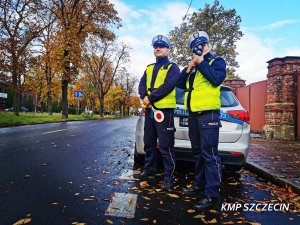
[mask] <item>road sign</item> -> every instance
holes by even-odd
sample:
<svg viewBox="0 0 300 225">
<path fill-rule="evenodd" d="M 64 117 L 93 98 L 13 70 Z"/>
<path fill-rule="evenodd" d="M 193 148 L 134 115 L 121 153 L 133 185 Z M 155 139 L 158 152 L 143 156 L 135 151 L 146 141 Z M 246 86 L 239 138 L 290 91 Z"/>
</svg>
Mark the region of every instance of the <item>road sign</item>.
<svg viewBox="0 0 300 225">
<path fill-rule="evenodd" d="M 0 97 L 3 98 L 7 98 L 7 93 L 1 93 L 0 91 Z"/>
<path fill-rule="evenodd" d="M 74 91 L 74 97 L 81 98 L 83 97 L 83 91 Z"/>
</svg>

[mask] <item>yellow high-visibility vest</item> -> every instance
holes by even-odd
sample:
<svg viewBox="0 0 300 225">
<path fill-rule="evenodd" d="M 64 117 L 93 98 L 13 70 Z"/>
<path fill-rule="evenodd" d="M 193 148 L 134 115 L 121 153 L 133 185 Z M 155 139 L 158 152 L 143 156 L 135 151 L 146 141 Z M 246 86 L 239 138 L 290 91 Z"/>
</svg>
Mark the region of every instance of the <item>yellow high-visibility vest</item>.
<svg viewBox="0 0 300 225">
<path fill-rule="evenodd" d="M 176 92 L 175 87 L 170 93 L 158 101 L 153 103 L 156 108 L 175 108 L 176 106 Z M 156 89 L 160 87 L 164 82 L 168 72 L 172 64 L 170 63 L 167 67 L 163 66 L 159 69 L 157 74 L 156 79 L 154 83 L 154 87 L 152 88 Z M 152 94 L 151 93 L 151 85 L 152 77 L 154 66 L 156 64 L 150 64 L 146 69 L 146 84 L 148 95 Z M 144 104 L 143 107 L 145 107 Z"/>
<path fill-rule="evenodd" d="M 191 112 L 195 112 L 209 110 L 217 110 L 221 108 L 220 91 L 220 86 L 215 87 L 201 74 L 199 70 L 197 70 L 193 84 L 193 90 L 191 90 L 190 105 L 190 109 L 189 109 Z M 188 109 L 187 107 L 187 103 L 188 97 L 189 92 L 185 92 L 185 99 L 184 103 L 185 109 Z M 189 79 L 189 77 L 186 82 L 186 86 L 188 90 L 190 88 Z M 212 60 L 208 63 L 211 65 L 214 60 Z"/>
</svg>

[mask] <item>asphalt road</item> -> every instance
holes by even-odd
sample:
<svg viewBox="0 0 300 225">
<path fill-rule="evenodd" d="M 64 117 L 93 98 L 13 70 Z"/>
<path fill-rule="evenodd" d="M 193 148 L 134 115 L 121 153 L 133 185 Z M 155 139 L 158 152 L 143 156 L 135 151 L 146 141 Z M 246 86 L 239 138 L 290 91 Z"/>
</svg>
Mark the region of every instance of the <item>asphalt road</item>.
<svg viewBox="0 0 300 225">
<path fill-rule="evenodd" d="M 197 197 L 189 197 L 182 195 L 181 189 L 192 181 L 193 175 L 193 163 L 177 163 L 175 186 L 171 192 L 163 192 L 159 186 L 162 179 L 161 173 L 157 172 L 158 178 L 148 186 L 132 176 L 132 173 L 139 173 L 140 167 L 133 164 L 134 135 L 136 118 L 59 123 L 6 128 L 0 129 L 0 225 L 11 225 L 22 219 L 30 224 L 43 225 L 87 224 L 91 225 L 106 224 L 126 224 L 130 225 L 141 224 L 176 224 L 187 225 L 212 223 L 219 224 L 296 224 L 300 224 L 299 209 L 295 209 L 292 199 L 298 197 L 263 180 L 246 170 L 233 174 L 225 170 L 223 175 L 222 194 L 218 207 L 214 210 L 202 212 L 194 212 L 191 207 L 197 201 Z M 256 204 L 265 204 L 269 205 L 274 203 L 289 204 L 289 211 L 263 211 L 261 207 L 253 211 L 245 210 L 245 204 Z M 224 207 L 230 203 L 242 204 L 241 209 Z"/>
</svg>

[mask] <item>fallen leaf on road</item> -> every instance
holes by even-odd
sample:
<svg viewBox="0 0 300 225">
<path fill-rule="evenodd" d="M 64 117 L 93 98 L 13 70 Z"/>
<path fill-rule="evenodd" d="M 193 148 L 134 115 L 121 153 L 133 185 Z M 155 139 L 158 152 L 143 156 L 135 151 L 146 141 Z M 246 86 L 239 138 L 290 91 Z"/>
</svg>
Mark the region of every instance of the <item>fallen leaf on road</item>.
<svg viewBox="0 0 300 225">
<path fill-rule="evenodd" d="M 148 181 L 142 181 L 144 182 L 140 182 L 140 186 L 143 188 L 148 187 L 150 185 L 146 182 Z"/>
<path fill-rule="evenodd" d="M 227 221 L 229 222 L 223 222 L 223 224 L 235 224 L 231 221 Z"/>
<path fill-rule="evenodd" d="M 202 218 L 202 219 L 206 217 L 206 215 L 199 214 L 197 215 L 196 215 L 192 218 Z"/>
<path fill-rule="evenodd" d="M 151 200 L 149 197 L 144 196 L 142 197 L 146 200 Z"/>
<path fill-rule="evenodd" d="M 32 219 L 30 218 L 24 218 L 26 219 L 22 219 L 13 224 L 14 225 L 21 225 L 25 224 L 30 223 Z"/>
<path fill-rule="evenodd" d="M 106 222 L 110 224 L 114 224 L 112 220 L 107 219 Z"/>
<path fill-rule="evenodd" d="M 149 218 L 143 218 L 139 220 L 145 221 L 149 221 Z"/>
<path fill-rule="evenodd" d="M 115 181 L 114 185 L 117 186 L 121 185 L 120 184 L 120 182 L 119 181 Z"/>
<path fill-rule="evenodd" d="M 217 222 L 216 218 L 213 219 L 208 222 L 209 223 L 217 223 Z"/>
<path fill-rule="evenodd" d="M 290 188 L 289 186 L 288 191 L 289 193 L 293 193 L 291 186 Z"/>
<path fill-rule="evenodd" d="M 229 215 L 223 212 L 221 215 L 225 218 Z"/>
<path fill-rule="evenodd" d="M 188 209 L 187 212 L 190 213 L 195 213 L 195 210 L 192 209 Z"/>
<path fill-rule="evenodd" d="M 131 205 L 131 204 L 133 200 L 134 199 L 130 197 L 128 200 L 128 204 Z"/>
<path fill-rule="evenodd" d="M 160 201 L 160 205 L 164 204 L 163 201 Z"/>
<path fill-rule="evenodd" d="M 201 220 L 204 224 L 208 224 L 205 219 L 201 218 Z"/>
<path fill-rule="evenodd" d="M 153 220 L 153 224 L 156 224 L 157 222 L 157 220 Z"/>
<path fill-rule="evenodd" d="M 208 211 L 212 213 L 217 213 L 217 211 L 212 209 Z"/>
<path fill-rule="evenodd" d="M 248 224 L 253 225 L 261 225 L 261 223 L 255 222 L 251 222 Z"/>
<path fill-rule="evenodd" d="M 234 182 L 236 183 L 228 183 L 228 185 L 237 186 L 238 184 L 238 182 Z"/>
<path fill-rule="evenodd" d="M 139 188 L 135 187 L 130 188 L 129 186 L 128 190 L 137 190 Z"/>
<path fill-rule="evenodd" d="M 159 210 L 165 212 L 169 212 L 171 210 L 162 209 L 160 208 L 156 208 Z"/>
<path fill-rule="evenodd" d="M 111 214 L 115 212 L 116 210 L 117 209 L 113 209 L 109 210 L 107 210 L 106 209 L 105 214 Z"/>
<path fill-rule="evenodd" d="M 168 193 L 167 195 L 172 198 L 179 198 L 179 196 L 174 194 L 170 194 Z"/>
</svg>

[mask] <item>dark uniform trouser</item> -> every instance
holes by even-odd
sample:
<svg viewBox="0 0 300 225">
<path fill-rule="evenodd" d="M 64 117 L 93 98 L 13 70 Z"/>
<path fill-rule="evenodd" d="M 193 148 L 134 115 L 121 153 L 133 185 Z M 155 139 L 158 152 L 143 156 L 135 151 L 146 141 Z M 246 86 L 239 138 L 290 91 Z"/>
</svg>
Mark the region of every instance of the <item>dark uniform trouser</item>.
<svg viewBox="0 0 300 225">
<path fill-rule="evenodd" d="M 199 186 L 205 190 L 205 195 L 216 199 L 219 195 L 219 191 L 221 180 L 221 175 L 222 171 L 220 159 L 218 152 L 219 131 L 220 125 L 220 110 L 211 110 L 209 111 L 204 111 L 200 114 L 191 112 L 189 116 L 189 137 L 191 141 L 192 149 L 195 160 L 195 179 L 194 184 Z"/>
<path fill-rule="evenodd" d="M 163 159 L 164 169 L 164 180 L 169 181 L 173 179 L 175 168 L 174 138 L 174 134 L 175 130 L 174 125 L 174 109 L 161 109 L 164 114 L 164 120 L 160 123 L 155 121 L 153 117 L 152 109 L 147 108 L 145 115 L 144 138 L 144 145 L 145 155 L 144 170 L 147 175 L 154 175 L 157 168 L 158 151 L 157 148 L 157 137 L 159 140 L 159 150 L 161 155 Z"/>
</svg>

